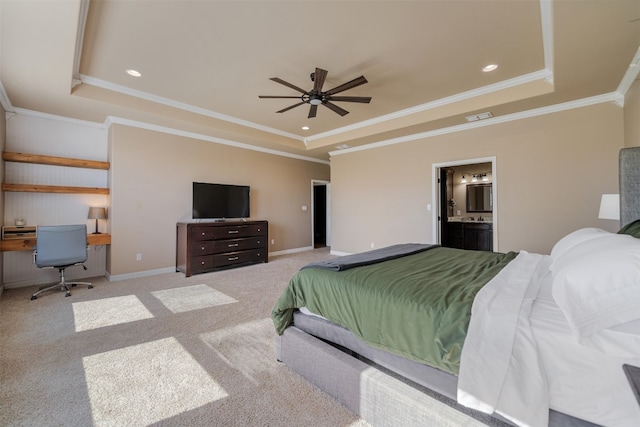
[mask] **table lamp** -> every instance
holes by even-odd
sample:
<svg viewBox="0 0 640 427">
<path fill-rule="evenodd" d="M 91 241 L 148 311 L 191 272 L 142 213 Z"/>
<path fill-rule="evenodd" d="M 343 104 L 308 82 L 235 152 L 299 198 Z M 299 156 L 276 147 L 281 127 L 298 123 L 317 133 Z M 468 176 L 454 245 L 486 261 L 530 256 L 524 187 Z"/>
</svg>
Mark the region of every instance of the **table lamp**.
<svg viewBox="0 0 640 427">
<path fill-rule="evenodd" d="M 603 219 L 620 220 L 620 209 L 619 194 L 603 194 L 601 199 L 601 203 L 598 218 Z"/>
<path fill-rule="evenodd" d="M 98 231 L 98 220 L 101 219 L 105 219 L 107 218 L 106 209 L 103 207 L 90 207 L 89 210 L 87 219 L 95 219 L 95 232 L 91 234 L 103 234 Z"/>
</svg>

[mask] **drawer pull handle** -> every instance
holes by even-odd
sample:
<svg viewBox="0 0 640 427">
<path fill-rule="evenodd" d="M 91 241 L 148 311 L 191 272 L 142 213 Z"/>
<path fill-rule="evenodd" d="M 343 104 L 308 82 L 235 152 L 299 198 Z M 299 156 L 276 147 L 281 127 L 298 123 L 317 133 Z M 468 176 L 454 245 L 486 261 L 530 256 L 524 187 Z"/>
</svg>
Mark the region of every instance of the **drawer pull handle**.
<svg viewBox="0 0 640 427">
<path fill-rule="evenodd" d="M 238 257 L 230 257 L 229 256 L 228 261 L 232 261 L 237 260 L 240 258 Z"/>
<path fill-rule="evenodd" d="M 236 234 L 240 231 L 236 230 L 230 230 L 229 229 L 228 234 Z"/>
<path fill-rule="evenodd" d="M 202 260 L 201 265 L 205 265 L 205 262 L 203 261 Z"/>
<path fill-rule="evenodd" d="M 201 235 L 204 236 L 205 236 L 205 232 L 202 232 Z"/>
<path fill-rule="evenodd" d="M 203 247 L 200 249 L 204 251 L 205 249 L 205 247 Z"/>
<path fill-rule="evenodd" d="M 228 246 L 229 248 L 233 247 L 237 247 L 240 245 L 236 243 L 237 244 L 229 244 Z"/>
</svg>

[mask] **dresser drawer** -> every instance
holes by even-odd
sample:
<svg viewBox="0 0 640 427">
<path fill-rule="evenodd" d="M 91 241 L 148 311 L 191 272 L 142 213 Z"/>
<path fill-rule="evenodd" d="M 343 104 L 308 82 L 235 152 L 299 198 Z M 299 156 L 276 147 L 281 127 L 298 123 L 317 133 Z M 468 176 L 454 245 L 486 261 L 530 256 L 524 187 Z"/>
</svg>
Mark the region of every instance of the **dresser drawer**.
<svg viewBox="0 0 640 427">
<path fill-rule="evenodd" d="M 260 248 L 264 246 L 266 238 L 258 236 L 259 237 L 252 237 L 233 239 L 202 241 L 196 241 L 192 243 L 192 254 L 195 256 L 208 254 L 212 254 L 237 251 L 249 249 Z"/>
<path fill-rule="evenodd" d="M 193 241 L 212 240 L 216 238 L 216 233 L 215 235 L 216 227 L 199 226 L 195 226 L 191 228 L 191 237 Z"/>
<path fill-rule="evenodd" d="M 224 239 L 262 235 L 266 229 L 265 227 L 258 224 L 249 224 L 247 225 L 238 225 L 230 226 L 214 227 L 212 231 L 214 239 Z"/>
<path fill-rule="evenodd" d="M 194 241 L 191 246 L 192 256 L 196 256 L 212 254 L 216 252 L 216 241 L 209 241 L 203 240 L 201 241 Z"/>
<path fill-rule="evenodd" d="M 197 256 L 193 257 L 190 266 L 191 266 L 191 270 L 193 274 L 210 270 L 210 269 L 214 268 L 214 255 L 207 255 L 205 256 Z"/>
<path fill-rule="evenodd" d="M 235 239 L 223 240 L 215 241 L 213 246 L 215 246 L 214 253 L 217 253 L 242 250 L 259 248 L 263 247 L 265 242 L 264 237 L 258 237 L 252 237 Z"/>
<path fill-rule="evenodd" d="M 244 263 L 249 262 L 256 262 L 265 260 L 264 251 L 259 249 L 255 249 L 253 250 L 249 250 L 238 252 L 233 252 L 222 254 L 214 255 L 210 258 L 213 258 L 213 263 L 214 267 L 221 267 L 229 265 Z"/>
</svg>

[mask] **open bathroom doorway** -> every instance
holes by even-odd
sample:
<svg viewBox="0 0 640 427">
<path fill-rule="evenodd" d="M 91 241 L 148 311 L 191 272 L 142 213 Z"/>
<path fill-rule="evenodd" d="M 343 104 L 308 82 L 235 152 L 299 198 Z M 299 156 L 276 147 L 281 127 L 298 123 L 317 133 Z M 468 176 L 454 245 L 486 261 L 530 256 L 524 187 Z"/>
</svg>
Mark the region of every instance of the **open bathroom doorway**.
<svg viewBox="0 0 640 427">
<path fill-rule="evenodd" d="M 495 157 L 489 157 L 433 164 L 433 203 L 435 207 L 433 218 L 433 234 L 435 242 L 444 246 L 464 249 L 498 251 L 497 184 L 496 161 Z"/>
</svg>

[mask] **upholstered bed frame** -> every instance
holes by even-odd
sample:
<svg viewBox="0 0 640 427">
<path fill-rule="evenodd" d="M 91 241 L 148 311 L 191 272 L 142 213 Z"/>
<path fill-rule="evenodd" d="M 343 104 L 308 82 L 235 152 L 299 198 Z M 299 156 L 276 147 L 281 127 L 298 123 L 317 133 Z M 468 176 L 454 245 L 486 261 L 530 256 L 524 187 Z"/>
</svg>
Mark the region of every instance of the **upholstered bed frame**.
<svg viewBox="0 0 640 427">
<path fill-rule="evenodd" d="M 640 147 L 625 148 L 620 151 L 619 164 L 620 200 L 620 227 L 624 226 L 640 217 Z"/>
<path fill-rule="evenodd" d="M 367 346 L 355 338 L 348 330 L 339 328 L 317 317 L 296 313 L 293 326 L 287 328 L 282 336 L 276 338 L 276 358 L 298 373 L 374 426 L 478 425 L 503 426 L 511 425 L 499 416 L 491 416 L 474 411 L 457 404 L 456 399 L 457 377 L 415 362 L 406 363 L 406 360 Z M 640 147 L 622 149 L 619 156 L 621 226 L 640 218 Z M 556 427 L 586 427 L 595 425 L 555 411 L 550 411 L 549 425 Z M 315 336 L 325 337 L 331 344 Z"/>
</svg>

